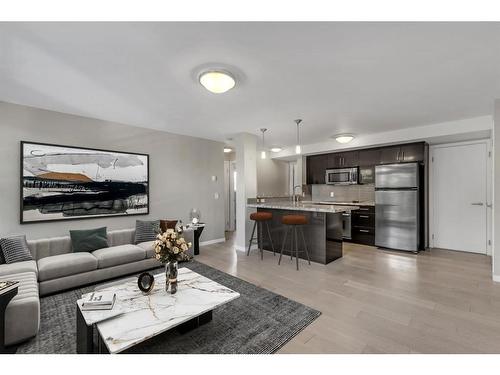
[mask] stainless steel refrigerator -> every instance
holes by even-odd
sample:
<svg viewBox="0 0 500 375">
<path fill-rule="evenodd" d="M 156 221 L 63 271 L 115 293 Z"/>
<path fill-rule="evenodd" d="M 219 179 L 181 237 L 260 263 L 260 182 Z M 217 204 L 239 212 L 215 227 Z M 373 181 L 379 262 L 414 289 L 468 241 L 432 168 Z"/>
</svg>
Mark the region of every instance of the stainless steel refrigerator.
<svg viewBox="0 0 500 375">
<path fill-rule="evenodd" d="M 420 232 L 420 221 L 419 202 L 420 196 L 419 163 L 402 163 L 398 164 L 380 165 L 375 167 L 375 244 L 379 247 L 417 252 L 419 250 Z"/>
</svg>

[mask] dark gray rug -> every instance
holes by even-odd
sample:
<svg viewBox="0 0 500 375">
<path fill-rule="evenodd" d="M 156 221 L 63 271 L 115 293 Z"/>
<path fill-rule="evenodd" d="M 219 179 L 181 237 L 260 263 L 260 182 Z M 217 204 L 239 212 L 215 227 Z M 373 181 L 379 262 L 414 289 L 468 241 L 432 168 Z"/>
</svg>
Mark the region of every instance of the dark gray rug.
<svg viewBox="0 0 500 375">
<path fill-rule="evenodd" d="M 173 353 L 182 354 L 186 353 L 241 354 L 266 354 L 275 352 L 318 317 L 321 313 L 316 310 L 198 262 L 192 261 L 183 265 L 188 268 L 240 293 L 239 298 L 214 310 L 213 318 L 211 322 L 182 335 L 175 330 L 167 332 L 130 349 L 125 353 L 145 353 L 150 354 Z M 16 353 L 44 353 L 51 354 L 76 353 L 76 301 L 82 294 L 93 290 L 93 286 L 73 290 L 41 298 L 41 322 L 39 334 L 33 339 L 19 346 Z M 156 273 L 164 271 L 159 268 Z"/>
</svg>

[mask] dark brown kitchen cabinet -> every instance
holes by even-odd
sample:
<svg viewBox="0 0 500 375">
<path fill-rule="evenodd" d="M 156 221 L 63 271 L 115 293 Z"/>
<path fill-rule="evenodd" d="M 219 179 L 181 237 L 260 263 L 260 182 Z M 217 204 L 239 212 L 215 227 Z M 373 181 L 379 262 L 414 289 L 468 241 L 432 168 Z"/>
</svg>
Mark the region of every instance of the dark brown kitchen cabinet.
<svg viewBox="0 0 500 375">
<path fill-rule="evenodd" d="M 415 144 L 410 144 L 402 145 L 401 148 L 401 153 L 400 157 L 401 161 L 407 162 L 420 161 L 424 161 L 425 147 L 424 143 L 413 143 Z"/>
<path fill-rule="evenodd" d="M 379 164 L 387 164 L 396 163 L 400 162 L 401 147 L 399 146 L 394 146 L 390 147 L 384 147 L 380 149 L 380 155 Z"/>
<path fill-rule="evenodd" d="M 381 157 L 381 149 L 379 148 L 372 148 L 374 149 L 369 149 L 359 150 L 359 163 L 358 163 L 360 167 L 370 167 L 375 165 L 378 164 Z"/>
<path fill-rule="evenodd" d="M 425 153 L 425 142 L 420 142 L 418 143 L 405 144 L 397 146 L 384 147 L 380 149 L 380 164 L 387 164 L 403 162 L 423 162 Z"/>
<path fill-rule="evenodd" d="M 350 151 L 348 152 L 344 152 L 334 153 L 328 154 L 327 168 L 335 168 L 354 167 L 358 165 L 359 159 L 359 151 Z"/>
<path fill-rule="evenodd" d="M 325 172 L 327 168 L 328 157 L 327 153 L 323 155 L 316 155 L 308 156 L 306 161 L 307 175 L 307 184 L 325 184 Z"/>
</svg>

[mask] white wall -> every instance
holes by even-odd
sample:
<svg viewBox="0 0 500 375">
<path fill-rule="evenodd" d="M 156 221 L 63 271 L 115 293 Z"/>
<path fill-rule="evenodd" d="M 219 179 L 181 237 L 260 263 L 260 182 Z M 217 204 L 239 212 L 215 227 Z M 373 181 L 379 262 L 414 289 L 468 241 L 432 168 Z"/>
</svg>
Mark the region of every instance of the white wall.
<svg viewBox="0 0 500 375">
<path fill-rule="evenodd" d="M 82 229 L 107 226 L 109 230 L 135 227 L 135 219 L 179 218 L 186 222 L 191 208 L 200 208 L 201 218 L 207 225 L 200 240 L 205 241 L 224 238 L 223 165 L 223 143 L 141 128 L 28 107 L 0 102 L 0 236 L 16 233 L 26 233 L 29 239 L 66 235 L 70 229 Z M 19 224 L 20 190 L 20 140 L 150 154 L 150 215 L 125 217 L 100 218 L 47 223 Z M 210 179 L 213 175 L 218 177 L 216 183 Z M 214 199 L 215 193 L 219 194 L 219 200 Z"/>
<path fill-rule="evenodd" d="M 262 197 L 279 196 L 284 196 L 289 195 L 288 188 L 288 163 L 284 161 L 275 160 L 268 158 L 262 160 L 259 156 L 257 159 L 257 195 Z"/>
<path fill-rule="evenodd" d="M 493 237 L 493 250 L 492 254 L 493 260 L 493 280 L 499 282 L 500 282 L 500 226 L 496 224 L 500 222 L 500 192 L 497 191 L 500 189 L 500 162 L 496 161 L 498 157 L 500 157 L 500 134 L 500 99 L 496 99 L 494 103 L 494 118 L 493 141 L 493 188 L 493 216 L 492 221 L 493 229 L 492 233 Z"/>
</svg>

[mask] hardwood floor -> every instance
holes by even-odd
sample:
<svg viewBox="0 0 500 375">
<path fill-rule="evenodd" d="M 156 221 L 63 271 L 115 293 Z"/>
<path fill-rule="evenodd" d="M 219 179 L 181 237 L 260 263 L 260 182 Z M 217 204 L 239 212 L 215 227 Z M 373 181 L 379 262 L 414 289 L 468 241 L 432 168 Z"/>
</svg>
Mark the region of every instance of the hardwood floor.
<svg viewBox="0 0 500 375">
<path fill-rule="evenodd" d="M 481 255 L 434 249 L 417 255 L 402 252 L 384 251 L 368 246 L 345 244 L 343 258 L 327 265 L 300 263 L 300 271 L 296 271 L 294 263 L 285 257 L 281 265 L 277 265 L 278 257 L 266 251 L 262 262 L 256 250 L 247 255 L 234 249 L 232 236 L 228 235 L 227 242 L 202 247 L 196 260 L 319 310 L 323 314 L 281 349 L 279 353 L 500 353 L 500 285 L 491 281 L 491 258 Z"/>
</svg>

